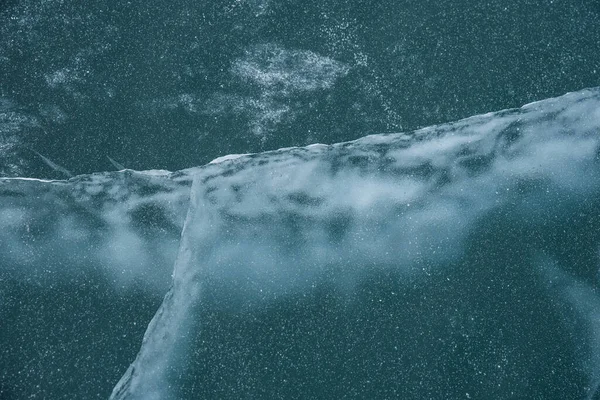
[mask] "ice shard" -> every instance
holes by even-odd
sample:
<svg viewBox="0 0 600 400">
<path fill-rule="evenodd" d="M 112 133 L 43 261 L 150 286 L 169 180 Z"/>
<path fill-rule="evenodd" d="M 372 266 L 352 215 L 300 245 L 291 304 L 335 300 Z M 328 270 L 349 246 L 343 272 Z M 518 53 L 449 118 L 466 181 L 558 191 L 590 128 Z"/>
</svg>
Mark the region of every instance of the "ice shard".
<svg viewBox="0 0 600 400">
<path fill-rule="evenodd" d="M 171 288 L 147 329 L 138 355 L 112 393 L 112 399 L 281 398 L 399 398 L 422 399 L 475 398 L 596 398 L 600 379 L 598 322 L 600 249 L 600 89 L 595 88 L 507 110 L 403 134 L 373 135 L 352 142 L 285 149 L 224 160 L 196 170 Z"/>
</svg>

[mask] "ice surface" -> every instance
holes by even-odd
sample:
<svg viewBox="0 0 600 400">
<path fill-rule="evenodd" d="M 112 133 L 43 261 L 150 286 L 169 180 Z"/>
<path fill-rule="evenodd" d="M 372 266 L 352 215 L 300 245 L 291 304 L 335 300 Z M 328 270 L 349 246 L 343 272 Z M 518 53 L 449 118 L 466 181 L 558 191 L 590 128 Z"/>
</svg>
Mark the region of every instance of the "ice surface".
<svg viewBox="0 0 600 400">
<path fill-rule="evenodd" d="M 113 391 L 112 399 L 279 398 L 592 398 L 599 388 L 598 270 L 600 263 L 600 89 L 590 89 L 511 110 L 488 114 L 407 134 L 373 135 L 349 143 L 289 149 L 228 159 L 196 170 L 171 288 L 147 330 L 138 356 Z"/>
<path fill-rule="evenodd" d="M 213 94 L 202 108 L 202 113 L 214 116 L 225 116 L 229 118 L 239 118 L 242 114 L 248 118 L 248 131 L 264 140 L 275 131 L 277 125 L 293 120 L 300 111 L 299 102 L 293 96 L 332 88 L 336 80 L 346 75 L 350 69 L 347 65 L 324 56 L 308 51 L 286 49 L 274 44 L 263 44 L 256 46 L 251 46 L 242 57 L 234 61 L 230 71 L 234 81 L 238 81 L 253 93 L 252 95 L 236 95 L 218 92 Z M 194 111 L 199 100 L 190 95 L 186 97 L 189 111 Z M 183 102 L 180 97 L 179 102 Z"/>
<path fill-rule="evenodd" d="M 15 176 L 22 172 L 22 162 L 17 155 L 17 150 L 21 144 L 24 135 L 21 130 L 34 127 L 38 125 L 38 121 L 33 117 L 25 113 L 9 100 L 0 95 L 0 176 Z"/>
<path fill-rule="evenodd" d="M 168 175 L 151 174 L 126 171 L 75 177 L 68 181 L 47 181 L 31 179 L 0 179 L 0 399 L 38 398 L 59 399 L 107 398 L 112 388 L 137 351 L 144 330 L 169 287 L 183 222 L 187 211 L 191 177 L 185 171 Z"/>
<path fill-rule="evenodd" d="M 129 171 L 82 176 L 66 181 L 51 181 L 26 178 L 0 178 L 1 218 L 3 228 L 0 232 L 0 270 L 4 272 L 9 269 L 20 278 L 42 285 L 44 279 L 62 279 L 65 274 L 84 274 L 96 269 L 110 276 L 116 285 L 125 286 L 134 282 L 142 282 L 152 291 L 162 292 L 166 287 L 178 245 L 181 228 L 187 208 L 191 177 L 184 175 L 177 178 Z M 151 263 L 160 264 L 163 276 L 158 278 L 159 273 L 149 274 L 143 270 Z M 42 262 L 54 259 L 59 261 L 55 264 Z"/>
<path fill-rule="evenodd" d="M 0 178 L 0 393 L 18 398 L 76 398 L 105 397 L 134 355 L 146 325 L 170 286 L 176 255 L 179 250 L 172 287 L 147 331 L 139 356 L 114 392 L 113 398 L 280 398 L 364 398 L 483 398 L 593 398 L 600 383 L 600 329 L 598 325 L 600 232 L 598 171 L 600 115 L 600 90 L 592 89 L 544 101 L 405 134 L 371 135 L 353 142 L 222 157 L 205 166 L 173 173 L 166 171 L 125 171 L 81 176 L 65 181 Z M 189 217 L 180 242 L 186 211 Z M 191 205 L 187 200 L 194 179 Z"/>
</svg>

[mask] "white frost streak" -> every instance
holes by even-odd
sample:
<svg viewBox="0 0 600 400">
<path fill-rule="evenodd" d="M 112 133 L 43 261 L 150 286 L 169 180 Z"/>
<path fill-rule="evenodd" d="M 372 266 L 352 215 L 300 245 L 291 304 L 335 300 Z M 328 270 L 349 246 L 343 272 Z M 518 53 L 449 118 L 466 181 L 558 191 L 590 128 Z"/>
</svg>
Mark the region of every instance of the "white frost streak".
<svg viewBox="0 0 600 400">
<path fill-rule="evenodd" d="M 253 89 L 254 95 L 241 96 L 230 94 L 214 94 L 206 104 L 204 113 L 214 115 L 231 112 L 246 115 L 248 119 L 248 125 L 253 134 L 263 139 L 279 124 L 294 118 L 298 110 L 288 105 L 290 98 L 296 94 L 328 89 L 332 87 L 337 79 L 347 74 L 349 69 L 346 65 L 327 57 L 321 56 L 311 51 L 297 50 L 289 50 L 273 44 L 265 44 L 249 48 L 243 57 L 233 62 L 230 72 L 234 78 L 249 86 Z"/>
</svg>

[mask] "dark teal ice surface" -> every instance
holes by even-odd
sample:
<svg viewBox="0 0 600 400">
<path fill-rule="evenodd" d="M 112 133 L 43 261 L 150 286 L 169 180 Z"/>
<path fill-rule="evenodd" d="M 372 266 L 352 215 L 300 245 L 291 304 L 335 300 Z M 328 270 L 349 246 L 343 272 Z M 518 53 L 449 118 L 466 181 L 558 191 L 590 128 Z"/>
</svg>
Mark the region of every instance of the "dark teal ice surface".
<svg viewBox="0 0 600 400">
<path fill-rule="evenodd" d="M 600 7 L 597 1 L 523 1 L 519 0 L 465 1 L 298 1 L 294 0 L 194 1 L 72 1 L 12 0 L 0 8 L 0 156 L 0 174 L 14 176 L 61 177 L 29 149 L 34 149 L 76 174 L 113 169 L 107 156 L 132 169 L 164 168 L 174 170 L 201 164 L 223 154 L 254 152 L 316 142 L 331 143 L 353 139 L 370 133 L 409 130 L 484 112 L 519 106 L 525 103 L 600 84 Z"/>
</svg>

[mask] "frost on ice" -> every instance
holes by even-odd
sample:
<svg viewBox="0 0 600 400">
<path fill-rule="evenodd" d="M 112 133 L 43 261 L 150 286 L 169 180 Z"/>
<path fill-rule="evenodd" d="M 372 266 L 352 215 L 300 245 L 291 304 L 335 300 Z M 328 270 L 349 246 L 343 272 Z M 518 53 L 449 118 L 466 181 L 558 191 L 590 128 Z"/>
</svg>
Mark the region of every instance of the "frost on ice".
<svg viewBox="0 0 600 400">
<path fill-rule="evenodd" d="M 239 157 L 196 169 L 171 287 L 147 329 L 138 356 L 113 391 L 113 399 L 254 398 L 594 398 L 599 387 L 598 269 L 600 265 L 600 90 L 594 88 L 510 110 L 487 114 L 406 134 L 377 135 L 342 144 L 288 149 Z"/>
<path fill-rule="evenodd" d="M 600 89 L 590 89 L 529 105 L 404 134 L 372 135 L 353 142 L 222 157 L 207 165 L 178 172 L 128 170 L 75 177 L 66 181 L 4 178 L 0 180 L 0 320 L 0 394 L 14 397 L 77 398 L 109 392 L 133 360 L 112 393 L 113 399 L 278 398 L 496 398 L 596 398 L 600 381 L 599 273 L 600 261 Z"/>
</svg>

